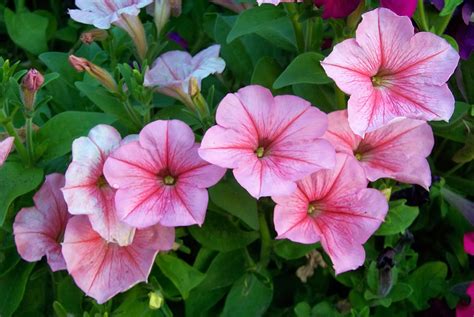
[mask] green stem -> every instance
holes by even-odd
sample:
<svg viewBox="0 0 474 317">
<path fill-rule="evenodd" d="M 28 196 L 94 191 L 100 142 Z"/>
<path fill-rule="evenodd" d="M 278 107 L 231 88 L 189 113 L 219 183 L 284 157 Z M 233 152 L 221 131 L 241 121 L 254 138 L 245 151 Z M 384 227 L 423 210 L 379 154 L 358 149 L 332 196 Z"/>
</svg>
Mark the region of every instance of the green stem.
<svg viewBox="0 0 474 317">
<path fill-rule="evenodd" d="M 297 46 L 299 54 L 300 53 L 304 52 L 305 44 L 305 40 L 301 23 L 299 21 L 299 14 L 297 10 L 296 4 L 292 3 L 287 3 L 286 5 L 286 9 L 290 17 L 294 30 L 296 38 Z"/>
<path fill-rule="evenodd" d="M 259 223 L 261 239 L 260 261 L 260 265 L 263 267 L 267 267 L 270 261 L 271 251 L 272 246 L 271 243 L 271 238 L 269 228 L 266 219 L 265 214 L 263 210 L 259 210 Z"/>
<path fill-rule="evenodd" d="M 125 100 L 123 104 L 124 104 L 125 109 L 131 120 L 134 124 L 139 130 L 142 126 L 142 123 L 140 119 L 137 115 L 129 101 L 130 100 Z"/>
<path fill-rule="evenodd" d="M 450 22 L 454 12 L 452 12 L 452 13 L 446 16 L 444 16 L 439 28 L 436 33 L 439 35 L 442 35 L 445 31 L 449 23 Z"/>
<path fill-rule="evenodd" d="M 4 110 L 0 112 L 0 122 L 2 122 L 2 124 L 5 130 L 10 136 L 14 137 L 14 142 L 15 148 L 20 156 L 21 156 L 22 160 L 26 163 L 28 162 L 28 155 L 26 149 L 18 135 L 12 123 L 10 118 L 8 118 Z"/>
<path fill-rule="evenodd" d="M 347 108 L 346 101 L 345 93 L 336 86 L 335 87 L 335 92 L 337 105 L 336 105 L 338 109 L 345 109 Z"/>
<path fill-rule="evenodd" d="M 465 165 L 465 163 L 460 163 L 458 164 L 448 171 L 442 176 L 447 177 L 448 177 L 455 173 L 457 171 Z"/>
<path fill-rule="evenodd" d="M 305 51 L 307 52 L 311 50 L 313 46 L 312 45 L 313 38 L 314 20 L 312 19 L 308 19 L 306 27 L 305 42 Z"/>
<path fill-rule="evenodd" d="M 34 163 L 35 159 L 35 155 L 33 137 L 33 120 L 31 117 L 27 117 L 26 120 L 26 148 L 28 157 L 28 161 L 31 167 Z"/>
<path fill-rule="evenodd" d="M 421 28 L 422 26 L 423 31 L 429 31 L 429 25 L 425 11 L 424 2 L 424 0 L 418 0 L 418 9 L 420 13 L 421 23 L 422 23 Z"/>
</svg>

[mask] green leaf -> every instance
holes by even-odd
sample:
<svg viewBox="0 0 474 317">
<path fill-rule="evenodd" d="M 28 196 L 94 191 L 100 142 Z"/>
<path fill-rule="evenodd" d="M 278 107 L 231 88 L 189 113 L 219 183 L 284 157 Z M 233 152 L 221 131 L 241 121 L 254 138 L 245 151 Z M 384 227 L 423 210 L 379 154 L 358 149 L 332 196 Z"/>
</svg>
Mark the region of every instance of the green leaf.
<svg viewBox="0 0 474 317">
<path fill-rule="evenodd" d="M 24 11 L 16 13 L 7 8 L 4 12 L 5 22 L 9 36 L 17 45 L 29 52 L 37 55 L 43 52 L 47 51 L 47 33 L 49 21 L 48 18 L 32 12 Z"/>
<path fill-rule="evenodd" d="M 384 222 L 376 232 L 375 235 L 383 236 L 396 234 L 405 232 L 405 231 L 414 221 L 418 215 L 419 211 L 418 207 L 414 207 L 405 205 L 406 200 L 397 200 L 389 203 L 390 208 L 387 216 Z"/>
<path fill-rule="evenodd" d="M 413 288 L 408 284 L 404 283 L 396 283 L 398 284 L 394 285 L 388 296 L 392 301 L 393 302 L 397 302 L 405 299 L 410 297 L 411 296 L 413 292 Z"/>
<path fill-rule="evenodd" d="M 260 85 L 272 89 L 274 83 L 277 78 L 282 72 L 282 68 L 274 58 L 267 56 L 260 59 L 257 63 L 254 70 L 251 80 L 251 84 Z"/>
<path fill-rule="evenodd" d="M 470 133 L 467 137 L 466 140 L 465 145 L 459 150 L 455 153 L 452 159 L 454 162 L 459 163 L 467 163 L 473 160 L 474 160 L 474 133 Z"/>
<path fill-rule="evenodd" d="M 272 301 L 273 293 L 273 286 L 264 284 L 254 273 L 248 273 L 235 283 L 231 289 L 226 299 L 222 317 L 233 317 L 250 316 L 254 317 L 263 316 Z"/>
<path fill-rule="evenodd" d="M 20 258 L 17 251 L 15 245 L 4 249 L 0 249 L 0 277 L 1 277 L 8 273 L 13 269 L 14 269 L 17 264 L 20 260 Z"/>
<path fill-rule="evenodd" d="M 441 12 L 440 11 L 440 16 L 446 16 L 454 12 L 455 9 L 462 3 L 463 3 L 463 0 L 445 0 L 444 2 L 444 6 Z"/>
<path fill-rule="evenodd" d="M 263 6 L 259 7 L 255 7 L 244 11 L 238 16 L 237 20 L 232 29 L 229 33 L 227 39 L 227 44 L 242 36 L 250 34 L 257 34 L 264 38 L 276 46 L 288 50 L 295 50 L 296 46 L 295 42 L 296 42 L 294 33 L 291 22 L 285 12 L 281 8 L 274 6 Z"/>
<path fill-rule="evenodd" d="M 256 240 L 260 235 L 256 232 L 248 232 L 240 229 L 225 216 L 211 212 L 208 212 L 205 223 L 202 227 L 195 226 L 189 227 L 189 231 L 196 240 L 204 246 L 210 249 L 225 252 L 235 250 L 246 246 Z"/>
<path fill-rule="evenodd" d="M 30 275 L 34 267 L 34 264 L 28 263 L 22 261 L 8 274 L 0 278 L 0 312 L 2 317 L 7 317 L 12 316 L 17 309 L 22 300 L 24 295 L 27 282 Z"/>
<path fill-rule="evenodd" d="M 417 269 L 408 277 L 408 284 L 413 288 L 413 292 L 409 299 L 418 310 L 422 310 L 429 307 L 428 301 L 432 298 L 436 297 L 448 291 L 446 287 L 446 279 L 448 271 L 448 268 L 446 264 L 442 262 L 428 262 Z"/>
<path fill-rule="evenodd" d="M 296 57 L 291 63 L 277 79 L 272 88 L 278 89 L 286 86 L 298 84 L 326 84 L 331 82 L 331 79 L 326 74 L 319 62 L 325 57 L 323 55 L 313 52 L 307 52 L 309 53 L 304 53 Z"/>
<path fill-rule="evenodd" d="M 73 280 L 70 276 L 66 276 L 62 279 L 61 279 L 57 285 L 57 301 L 60 303 L 61 307 L 67 311 L 67 313 L 78 316 L 80 316 L 82 311 L 81 306 L 84 294 L 76 285 Z"/>
<path fill-rule="evenodd" d="M 316 248 L 318 244 L 303 244 L 295 242 L 289 241 L 291 240 L 279 240 L 274 243 L 274 250 L 276 254 L 282 258 L 287 260 L 291 260 L 300 258 L 304 256 L 308 253 Z"/>
<path fill-rule="evenodd" d="M 47 150 L 44 154 L 43 160 L 50 160 L 64 155 L 70 152 L 71 150 L 72 143 L 76 138 L 87 135 L 92 128 L 99 124 L 111 124 L 116 120 L 113 116 L 101 113 L 68 111 L 58 114 L 47 122 L 39 131 L 37 136 L 39 143 L 46 142 L 47 146 Z"/>
<path fill-rule="evenodd" d="M 21 164 L 14 162 L 6 162 L 0 169 L 0 195 L 0 227 L 3 225 L 10 205 L 15 199 L 35 189 L 41 182 L 43 178 L 43 170 L 36 168 L 26 168 Z"/>
<path fill-rule="evenodd" d="M 237 184 L 232 178 L 228 180 L 219 182 L 217 185 L 209 189 L 210 200 L 219 207 L 242 220 L 244 222 L 251 228 L 258 231 L 259 226 L 257 208 L 257 202 L 253 197 L 249 195 L 247 191 Z"/>
<path fill-rule="evenodd" d="M 79 79 L 82 75 L 76 71 L 70 64 L 68 60 L 69 56 L 67 53 L 59 52 L 47 52 L 40 55 L 39 58 L 51 71 L 59 73 L 62 78 L 63 79 L 72 84 L 75 81 Z"/>
<path fill-rule="evenodd" d="M 311 306 L 306 302 L 299 302 L 294 308 L 295 315 L 298 317 L 311 317 Z"/>
<path fill-rule="evenodd" d="M 161 254 L 157 257 L 156 262 L 163 274 L 173 282 L 173 283 L 180 292 L 184 299 L 188 297 L 190 291 L 201 283 L 206 276 L 182 260 L 176 257 L 169 255 L 165 254 Z"/>
</svg>

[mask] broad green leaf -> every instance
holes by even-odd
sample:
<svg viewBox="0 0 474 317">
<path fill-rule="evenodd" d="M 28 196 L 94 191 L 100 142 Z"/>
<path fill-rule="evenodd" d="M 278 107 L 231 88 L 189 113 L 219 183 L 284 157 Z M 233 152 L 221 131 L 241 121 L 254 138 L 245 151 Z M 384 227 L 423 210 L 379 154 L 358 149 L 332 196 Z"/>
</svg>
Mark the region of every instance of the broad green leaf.
<svg viewBox="0 0 474 317">
<path fill-rule="evenodd" d="M 22 261 L 8 274 L 0 278 L 0 313 L 2 317 L 8 317 L 12 316 L 17 309 L 22 300 L 24 295 L 27 282 L 30 275 L 34 267 L 34 263 L 27 263 Z"/>
<path fill-rule="evenodd" d="M 419 211 L 418 207 L 414 207 L 405 205 L 406 201 L 404 200 L 398 200 L 396 201 L 390 202 L 389 206 L 390 206 L 388 214 L 380 227 L 376 232 L 375 235 L 385 236 L 399 233 L 403 233 L 414 221 L 418 215 Z"/>
<path fill-rule="evenodd" d="M 67 53 L 59 52 L 47 52 L 40 55 L 39 58 L 51 71 L 56 72 L 60 74 L 62 79 L 72 84 L 75 81 L 79 79 L 82 75 L 75 70 L 71 65 L 68 60 L 69 56 Z"/>
<path fill-rule="evenodd" d="M 255 33 L 261 36 L 275 45 L 286 50 L 292 50 L 296 49 L 294 32 L 291 23 L 284 10 L 275 6 L 262 6 L 260 7 L 256 7 L 246 10 L 239 15 L 236 22 L 227 37 L 227 42 L 230 43 L 241 36 Z"/>
<path fill-rule="evenodd" d="M 471 105 L 461 102 L 455 102 L 455 110 L 453 114 L 448 123 L 444 122 L 430 122 L 430 124 L 433 128 L 433 131 L 435 135 L 443 137 L 456 142 L 463 143 L 466 141 L 467 129 L 464 120 L 463 120 L 468 113 L 471 109 Z"/>
<path fill-rule="evenodd" d="M 86 95 L 89 100 L 94 103 L 97 107 L 103 111 L 108 114 L 113 115 L 123 124 L 129 129 L 133 129 L 134 127 L 133 123 L 130 120 L 130 118 L 120 101 L 104 89 L 84 82 L 76 82 L 75 85 L 82 93 Z"/>
<path fill-rule="evenodd" d="M 0 226 L 2 226 L 4 222 L 10 205 L 15 199 L 37 188 L 40 184 L 43 178 L 43 170 L 36 168 L 25 168 L 22 164 L 14 162 L 6 162 L 0 169 L 0 195 Z"/>
<path fill-rule="evenodd" d="M 241 230 L 225 216 L 211 212 L 208 212 L 205 223 L 202 227 L 195 226 L 189 227 L 189 231 L 196 240 L 204 246 L 210 249 L 225 252 L 235 250 L 246 246 L 257 239 L 260 235 L 256 232 L 250 232 Z"/>
<path fill-rule="evenodd" d="M 119 317 L 165 317 L 161 310 L 152 310 L 149 305 L 149 298 L 148 294 L 149 290 L 139 287 L 135 287 L 125 293 L 123 298 L 119 305 L 113 312 L 110 316 Z M 81 316 L 80 314 L 76 316 Z"/>
<path fill-rule="evenodd" d="M 249 195 L 247 191 L 237 184 L 232 178 L 228 180 L 219 182 L 216 186 L 210 188 L 209 193 L 211 201 L 219 207 L 240 219 L 253 229 L 258 230 L 259 226 L 258 222 L 257 203 L 253 197 Z"/>
<path fill-rule="evenodd" d="M 156 262 L 163 274 L 173 282 L 173 283 L 180 292 L 185 300 L 188 296 L 190 291 L 201 283 L 206 276 L 182 260 L 176 257 L 169 255 L 165 254 L 161 254 L 157 257 Z"/>
<path fill-rule="evenodd" d="M 303 244 L 295 242 L 289 241 L 291 240 L 279 240 L 274 243 L 274 252 L 279 256 L 284 259 L 289 260 L 297 259 L 303 257 L 308 253 L 316 248 L 318 244 Z"/>
<path fill-rule="evenodd" d="M 311 317 L 311 306 L 306 302 L 299 302 L 294 308 L 295 315 L 298 317 Z"/>
<path fill-rule="evenodd" d="M 81 306 L 84 294 L 76 285 L 73 280 L 71 276 L 66 276 L 60 280 L 57 286 L 57 300 L 60 304 L 62 308 L 66 310 L 68 314 L 72 314 L 80 317 L 82 311 Z"/>
<path fill-rule="evenodd" d="M 446 16 L 454 12 L 455 9 L 462 3 L 463 3 L 463 0 L 445 0 L 444 2 L 444 6 L 441 12 L 440 11 L 440 16 Z"/>
<path fill-rule="evenodd" d="M 454 162 L 459 163 L 467 163 L 473 160 L 474 160 L 474 133 L 472 133 L 467 136 L 465 144 L 462 148 L 455 153 L 452 159 Z"/>
<path fill-rule="evenodd" d="M 338 105 L 336 100 L 334 91 L 330 84 L 323 85 L 309 84 L 298 84 L 292 86 L 293 94 L 307 100 L 320 109 L 328 113 L 337 109 L 340 109 L 340 105 Z"/>
<path fill-rule="evenodd" d="M 273 88 L 273 84 L 282 71 L 282 68 L 274 58 L 266 56 L 260 59 L 257 63 L 254 70 L 251 80 L 251 84 L 260 85 L 265 87 L 271 89 Z"/>
<path fill-rule="evenodd" d="M 37 55 L 47 50 L 47 35 L 49 20 L 45 17 L 36 13 L 25 11 L 16 13 L 6 8 L 4 13 L 5 17 L 5 21 L 8 33 L 13 42 L 22 48 L 29 52 Z"/>
<path fill-rule="evenodd" d="M 70 152 L 71 150 L 72 143 L 76 138 L 87 135 L 92 128 L 99 124 L 111 124 L 116 120 L 113 116 L 101 113 L 68 111 L 58 114 L 47 122 L 39 131 L 37 135 L 37 140 L 41 143 L 47 143 L 47 149 L 42 160 L 50 160 L 64 155 Z"/>
<path fill-rule="evenodd" d="M 4 249 L 0 249 L 0 277 L 1 277 L 10 272 L 17 264 L 20 260 L 20 258 L 17 251 L 15 246 L 11 246 Z"/>
<path fill-rule="evenodd" d="M 448 268 L 446 264 L 442 262 L 428 262 L 416 269 L 408 278 L 408 283 L 413 290 L 413 292 L 409 299 L 413 304 L 417 310 L 422 310 L 429 307 L 428 301 L 433 298 L 438 296 L 448 291 L 446 287 L 446 279 L 448 271 Z"/>
<path fill-rule="evenodd" d="M 233 285 L 226 299 L 222 317 L 234 317 L 250 316 L 254 317 L 263 316 L 272 301 L 273 293 L 273 286 L 264 284 L 254 273 L 247 273 Z"/>
<path fill-rule="evenodd" d="M 343 316 L 337 310 L 337 309 L 334 305 L 327 301 L 323 301 L 314 306 L 311 312 L 311 316 L 318 317 L 336 317 Z"/>
<path fill-rule="evenodd" d="M 396 283 L 398 284 L 394 285 L 388 296 L 392 301 L 392 302 L 396 302 L 409 298 L 413 292 L 413 289 L 409 284 L 405 283 Z"/>
<path fill-rule="evenodd" d="M 326 84 L 331 82 L 331 79 L 326 74 L 319 62 L 325 57 L 323 55 L 313 52 L 307 52 L 309 53 L 304 53 L 296 57 L 277 79 L 272 88 L 278 89 L 287 86 L 298 84 Z"/>
</svg>

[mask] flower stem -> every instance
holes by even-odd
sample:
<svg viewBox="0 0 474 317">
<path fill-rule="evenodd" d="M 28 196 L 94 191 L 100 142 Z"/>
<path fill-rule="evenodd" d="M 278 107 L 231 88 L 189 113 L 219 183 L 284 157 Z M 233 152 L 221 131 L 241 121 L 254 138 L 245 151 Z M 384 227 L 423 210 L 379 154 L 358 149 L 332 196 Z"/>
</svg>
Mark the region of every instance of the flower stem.
<svg viewBox="0 0 474 317">
<path fill-rule="evenodd" d="M 304 52 L 305 44 L 305 40 L 301 23 L 299 21 L 299 14 L 295 3 L 287 3 L 286 5 L 286 9 L 290 17 L 290 19 L 292 23 L 295 34 L 297 44 L 298 52 L 300 53 Z"/>
<path fill-rule="evenodd" d="M 33 120 L 31 117 L 27 117 L 26 120 L 26 148 L 28 157 L 28 161 L 30 165 L 30 166 L 34 164 L 35 158 L 35 154 L 33 138 Z"/>
<path fill-rule="evenodd" d="M 259 264 L 263 267 L 267 267 L 270 261 L 271 249 L 272 247 L 271 242 L 271 238 L 269 229 L 265 215 L 264 211 L 259 208 L 259 215 L 258 213 L 261 239 L 260 262 Z"/>
<path fill-rule="evenodd" d="M 140 119 L 138 117 L 132 106 L 128 100 L 123 101 L 124 107 L 131 120 L 134 125 L 139 129 L 142 127 L 142 123 Z"/>
<path fill-rule="evenodd" d="M 424 4 L 424 0 L 418 0 L 418 9 L 420 13 L 421 23 L 422 24 L 421 26 L 424 32 L 425 31 L 429 31 L 429 25 L 426 14 Z"/>
<path fill-rule="evenodd" d="M 312 19 L 308 19 L 306 27 L 305 42 L 305 50 L 306 52 L 311 51 L 312 47 L 313 37 L 314 19 L 310 18 Z"/>
<path fill-rule="evenodd" d="M 335 87 L 335 92 L 337 105 L 335 106 L 339 109 L 345 109 L 347 108 L 345 95 L 343 91 L 341 90 L 336 86 Z"/>
<path fill-rule="evenodd" d="M 454 12 L 452 12 L 452 13 L 446 16 L 444 16 L 442 21 L 440 25 L 439 24 L 439 28 L 436 33 L 439 35 L 442 35 L 445 31 L 449 23 L 450 22 Z"/>
</svg>

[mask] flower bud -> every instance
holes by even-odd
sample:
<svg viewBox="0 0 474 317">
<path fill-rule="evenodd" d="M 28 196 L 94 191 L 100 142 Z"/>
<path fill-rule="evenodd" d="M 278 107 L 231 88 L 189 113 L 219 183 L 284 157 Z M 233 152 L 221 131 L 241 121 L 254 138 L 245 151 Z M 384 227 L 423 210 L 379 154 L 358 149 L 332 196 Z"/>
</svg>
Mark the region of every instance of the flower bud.
<svg viewBox="0 0 474 317">
<path fill-rule="evenodd" d="M 90 75 L 95 78 L 106 88 L 112 92 L 117 93 L 118 91 L 118 87 L 116 82 L 110 73 L 106 70 L 92 63 L 86 59 L 72 55 L 70 55 L 69 60 L 70 64 L 79 72 L 83 72 L 85 71 Z"/>
<path fill-rule="evenodd" d="M 181 15 L 182 9 L 182 0 L 169 0 L 171 7 L 171 13 L 173 17 L 177 17 Z"/>
<path fill-rule="evenodd" d="M 24 77 L 23 77 L 21 85 L 21 94 L 23 103 L 25 107 L 29 112 L 33 110 L 37 92 L 44 83 L 44 78 L 42 74 L 35 69 L 30 69 Z"/>
<path fill-rule="evenodd" d="M 155 310 L 160 309 L 162 306 L 164 302 L 164 298 L 161 292 L 160 291 L 156 291 L 154 292 L 150 292 L 149 295 L 149 305 L 150 309 Z"/>
<path fill-rule="evenodd" d="M 170 0 L 155 0 L 154 9 L 154 20 L 158 36 L 162 31 L 169 20 L 171 13 L 171 9 Z"/>
<path fill-rule="evenodd" d="M 143 60 L 146 56 L 148 49 L 148 47 L 145 30 L 143 24 L 138 16 L 128 15 L 130 14 L 123 13 L 118 21 L 113 23 L 118 26 L 127 32 L 133 41 L 135 45 L 139 58 Z"/>
<path fill-rule="evenodd" d="M 105 40 L 108 36 L 108 35 L 107 31 L 100 29 L 93 29 L 88 31 L 81 34 L 80 39 L 84 44 L 90 44 L 96 41 L 101 41 Z"/>
</svg>

